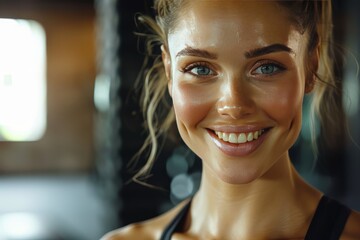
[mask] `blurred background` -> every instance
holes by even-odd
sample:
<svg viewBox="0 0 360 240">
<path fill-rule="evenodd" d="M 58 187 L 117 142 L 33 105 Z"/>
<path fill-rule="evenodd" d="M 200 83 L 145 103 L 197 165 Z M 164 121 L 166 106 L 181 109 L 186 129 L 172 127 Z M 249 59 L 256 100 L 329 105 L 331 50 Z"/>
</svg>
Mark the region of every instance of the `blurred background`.
<svg viewBox="0 0 360 240">
<path fill-rule="evenodd" d="M 199 184 L 201 168 L 200 161 L 180 142 L 166 141 L 147 182 L 162 189 L 151 188 L 129 181 L 134 173 L 127 166 L 130 160 L 140 147 L 146 136 L 142 126 L 143 119 L 138 106 L 139 98 L 133 87 L 142 65 L 144 46 L 134 32 L 144 30 L 135 25 L 135 15 L 141 12 L 152 16 L 151 0 L 124 1 L 104 0 L 0 0 L 0 240 L 20 239 L 25 240 L 66 239 L 87 240 L 98 239 L 106 232 L 132 222 L 155 216 L 195 193 Z M 360 60 L 360 2 L 355 0 L 335 0 L 334 5 L 334 21 L 335 39 L 339 46 L 336 75 L 342 79 L 344 106 L 352 139 L 345 134 L 339 137 L 339 147 L 335 149 L 324 148 L 321 129 L 318 134 L 318 142 L 321 151 L 316 162 L 312 153 L 307 116 L 308 102 L 304 104 L 304 126 L 299 140 L 290 152 L 296 167 L 307 180 L 330 196 L 342 201 L 355 209 L 360 210 L 360 132 L 359 79 L 356 58 Z M 145 160 L 140 157 L 138 169 Z"/>
</svg>

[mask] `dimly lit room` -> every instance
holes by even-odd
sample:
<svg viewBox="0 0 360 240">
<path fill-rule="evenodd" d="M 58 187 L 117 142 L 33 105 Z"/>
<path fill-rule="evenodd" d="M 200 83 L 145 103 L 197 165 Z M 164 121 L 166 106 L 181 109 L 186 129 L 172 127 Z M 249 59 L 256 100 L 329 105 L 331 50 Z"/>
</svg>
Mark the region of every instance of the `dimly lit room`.
<svg viewBox="0 0 360 240">
<path fill-rule="evenodd" d="M 139 20 L 140 15 L 154 16 L 153 1 L 145 0 L 125 1 L 119 0 L 0 0 L 0 240 L 97 240 L 112 230 L 157 216 L 193 196 L 199 189 L 203 166 L 200 158 L 191 151 L 181 139 L 173 123 L 166 137 L 160 139 L 155 161 L 149 172 L 139 178 L 133 178 L 146 162 L 150 149 L 140 151 L 149 134 L 144 127 L 147 120 L 140 107 L 140 88 L 137 84 L 143 76 L 141 72 L 149 65 L 150 60 L 144 63 L 146 48 L 144 36 L 150 32 Z M 320 127 L 311 136 L 310 96 L 305 96 L 302 111 L 302 128 L 299 137 L 289 151 L 292 163 L 303 178 L 322 192 L 360 212 L 360 135 L 360 81 L 359 72 L 360 50 L 360 2 L 356 0 L 333 0 L 333 25 L 336 61 L 334 70 L 342 98 L 341 104 L 345 118 L 340 118 L 346 130 L 336 138 L 336 148 L 327 148 L 324 130 Z M 168 109 L 160 109 L 159 115 L 167 114 Z M 312 150 L 314 138 L 317 145 L 317 151 Z M 162 54 L 159 46 L 155 54 Z"/>
</svg>

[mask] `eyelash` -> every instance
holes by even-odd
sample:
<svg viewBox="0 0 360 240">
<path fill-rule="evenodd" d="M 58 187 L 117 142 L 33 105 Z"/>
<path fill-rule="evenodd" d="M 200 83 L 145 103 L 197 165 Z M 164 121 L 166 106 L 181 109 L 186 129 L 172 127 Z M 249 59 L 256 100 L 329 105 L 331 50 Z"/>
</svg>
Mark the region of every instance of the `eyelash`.
<svg viewBox="0 0 360 240">
<path fill-rule="evenodd" d="M 276 63 L 272 61 L 264 60 L 266 61 L 261 61 L 257 63 L 255 68 L 252 72 L 251 70 L 251 74 L 256 75 L 263 75 L 261 76 L 269 77 L 273 75 L 281 72 L 287 69 L 282 65 L 278 63 Z M 255 71 L 262 68 L 262 67 L 271 66 L 276 68 L 278 69 L 271 73 L 255 73 Z"/>
<path fill-rule="evenodd" d="M 203 77 L 214 76 L 216 74 L 214 70 L 212 70 L 212 68 L 208 63 L 204 62 L 198 62 L 189 65 L 182 69 L 181 72 L 186 73 L 188 73 L 197 77 Z M 204 75 L 196 74 L 192 72 L 191 71 L 199 67 L 206 68 L 212 73 Z"/>
<path fill-rule="evenodd" d="M 255 69 L 251 71 L 251 74 L 256 76 L 257 75 L 261 75 L 265 77 L 269 77 L 273 75 L 281 72 L 287 69 L 282 65 L 278 63 L 276 63 L 272 61 L 264 60 L 265 61 L 260 61 L 255 64 L 256 65 Z M 181 72 L 186 73 L 188 73 L 196 77 L 207 77 L 216 75 L 215 71 L 211 68 L 208 63 L 204 62 L 198 62 L 189 65 L 182 69 L 181 68 Z M 277 69 L 278 70 L 274 70 L 274 72 L 270 73 L 255 73 L 255 71 L 262 68 L 262 67 L 271 66 Z M 193 73 L 192 70 L 198 67 L 206 68 L 211 72 L 208 74 L 203 74 L 205 75 L 197 74 Z"/>
</svg>

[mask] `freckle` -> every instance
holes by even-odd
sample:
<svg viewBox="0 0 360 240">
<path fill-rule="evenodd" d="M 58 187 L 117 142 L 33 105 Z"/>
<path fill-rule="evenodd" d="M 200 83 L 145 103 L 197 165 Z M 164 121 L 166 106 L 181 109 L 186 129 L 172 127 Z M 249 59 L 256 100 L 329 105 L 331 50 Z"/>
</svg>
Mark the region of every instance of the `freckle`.
<svg viewBox="0 0 360 240">
<path fill-rule="evenodd" d="M 240 34 L 238 30 L 236 33 L 237 38 L 237 42 L 240 43 L 241 39 L 240 41 Z"/>
</svg>

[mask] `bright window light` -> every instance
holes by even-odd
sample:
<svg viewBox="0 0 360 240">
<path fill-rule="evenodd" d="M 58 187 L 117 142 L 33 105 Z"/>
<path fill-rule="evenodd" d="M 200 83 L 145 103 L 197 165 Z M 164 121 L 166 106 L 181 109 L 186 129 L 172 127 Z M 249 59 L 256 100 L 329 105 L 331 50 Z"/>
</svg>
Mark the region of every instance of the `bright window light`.
<svg viewBox="0 0 360 240">
<path fill-rule="evenodd" d="M 0 140 L 5 141 L 33 141 L 38 140 L 43 136 L 46 126 L 46 39 L 44 30 L 39 23 L 30 20 L 0 19 L 0 119 Z"/>
<path fill-rule="evenodd" d="M 1 239 L 12 239 L 16 240 L 25 239 L 39 239 L 45 232 L 43 224 L 37 216 L 30 213 L 24 213 L 21 212 L 17 213 L 8 213 L 0 216 L 0 235 Z M 42 240 L 46 238 L 41 238 Z"/>
</svg>

